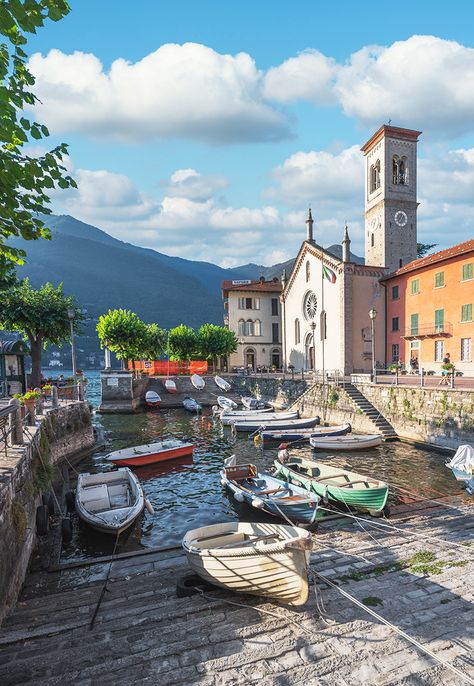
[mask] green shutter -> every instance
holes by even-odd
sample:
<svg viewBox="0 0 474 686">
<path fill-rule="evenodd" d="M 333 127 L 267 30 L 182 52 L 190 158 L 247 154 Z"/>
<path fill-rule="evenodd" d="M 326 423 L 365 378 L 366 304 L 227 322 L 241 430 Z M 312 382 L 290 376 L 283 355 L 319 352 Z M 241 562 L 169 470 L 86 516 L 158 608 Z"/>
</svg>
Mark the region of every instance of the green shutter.
<svg viewBox="0 0 474 686">
<path fill-rule="evenodd" d="M 462 266 L 462 280 L 469 280 L 473 278 L 473 263 L 469 263 Z"/>
<path fill-rule="evenodd" d="M 420 280 L 416 279 L 411 282 L 411 294 L 418 294 L 419 292 L 419 281 Z"/>
<path fill-rule="evenodd" d="M 411 335 L 418 335 L 418 314 L 412 314 L 411 317 Z"/>
<path fill-rule="evenodd" d="M 444 286 L 444 272 L 439 272 L 435 274 L 435 287 L 438 288 Z"/>
<path fill-rule="evenodd" d="M 436 333 L 443 332 L 444 328 L 444 311 L 445 310 L 441 309 L 435 311 L 435 329 Z"/>
<path fill-rule="evenodd" d="M 461 319 L 462 322 L 467 322 L 472 321 L 472 304 L 467 304 L 462 306 Z"/>
</svg>

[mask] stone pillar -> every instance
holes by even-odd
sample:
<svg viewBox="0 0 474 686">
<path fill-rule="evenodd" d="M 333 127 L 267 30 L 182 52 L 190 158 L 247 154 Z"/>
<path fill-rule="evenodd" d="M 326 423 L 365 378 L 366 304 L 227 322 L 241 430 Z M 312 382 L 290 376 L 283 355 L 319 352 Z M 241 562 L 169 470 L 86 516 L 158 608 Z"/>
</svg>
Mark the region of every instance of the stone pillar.
<svg viewBox="0 0 474 686">
<path fill-rule="evenodd" d="M 56 410 L 59 406 L 58 391 L 57 386 L 53 385 L 51 391 L 52 408 Z"/>
<path fill-rule="evenodd" d="M 80 379 L 78 383 L 78 398 L 80 401 L 84 401 L 84 395 L 85 397 L 84 388 L 84 383 L 83 379 Z"/>
<path fill-rule="evenodd" d="M 10 416 L 11 442 L 17 445 L 23 445 L 23 428 L 21 414 L 20 403 L 18 399 L 14 398 L 15 399 L 10 400 L 9 405 L 14 407 L 15 409 Z"/>
<path fill-rule="evenodd" d="M 36 410 L 38 414 L 42 415 L 43 413 L 43 396 L 41 395 L 40 396 L 36 402 Z M 42 393 L 40 388 L 35 388 L 34 391 L 40 393 L 40 395 Z"/>
</svg>

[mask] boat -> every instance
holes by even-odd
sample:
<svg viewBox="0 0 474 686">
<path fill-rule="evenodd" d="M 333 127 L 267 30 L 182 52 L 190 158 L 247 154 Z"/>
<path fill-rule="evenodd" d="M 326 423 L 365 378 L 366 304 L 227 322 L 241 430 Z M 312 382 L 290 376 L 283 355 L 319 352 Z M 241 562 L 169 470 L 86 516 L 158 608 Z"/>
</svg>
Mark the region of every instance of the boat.
<svg viewBox="0 0 474 686">
<path fill-rule="evenodd" d="M 127 468 L 122 468 L 114 471 L 94 473 L 80 473 L 78 477 L 75 498 L 76 511 L 81 519 L 89 525 L 100 532 L 118 535 L 131 526 L 144 509 L 145 501 L 143 490 L 136 475 Z"/>
<path fill-rule="evenodd" d="M 316 427 L 305 429 L 297 429 L 279 430 L 265 429 L 259 432 L 259 438 L 263 443 L 275 441 L 285 442 L 302 441 L 309 440 L 310 436 L 320 437 L 344 435 L 351 432 L 352 428 L 350 422 L 339 426 L 320 427 Z"/>
<path fill-rule="evenodd" d="M 173 394 L 177 393 L 177 389 L 176 382 L 173 380 L 168 378 L 164 380 L 163 384 L 165 388 L 165 389 L 168 393 Z"/>
<path fill-rule="evenodd" d="M 255 465 L 251 464 L 236 465 L 235 455 L 227 459 L 224 463 L 224 468 L 221 473 L 221 484 L 231 491 L 236 501 L 250 505 L 264 512 L 283 519 L 284 521 L 293 523 L 300 522 L 309 525 L 315 522 L 318 508 L 319 496 L 301 487 L 287 482 L 265 473 L 259 473 Z"/>
<path fill-rule="evenodd" d="M 474 494 L 474 448 L 470 445 L 466 444 L 458 447 L 457 451 L 451 460 L 444 465 L 450 469 L 457 480 L 465 483 L 467 492 L 471 495 Z"/>
<path fill-rule="evenodd" d="M 286 449 L 278 451 L 278 458 L 274 463 L 276 477 L 300 485 L 322 497 L 343 505 L 374 514 L 382 512 L 386 506 L 388 495 L 388 484 L 382 481 L 370 478 L 360 474 L 327 464 L 306 459 L 301 457 L 290 455 Z"/>
<path fill-rule="evenodd" d="M 261 410 L 239 410 L 223 408 L 220 415 L 222 420 L 227 419 L 234 419 L 248 417 L 255 417 L 264 416 L 270 413 L 274 412 L 273 408 L 268 408 Z M 298 412 L 296 412 L 296 413 L 298 417 Z"/>
<path fill-rule="evenodd" d="M 159 394 L 155 391 L 151 390 L 146 392 L 145 397 L 145 402 L 147 406 L 152 407 L 158 407 L 161 403 L 161 398 Z"/>
<path fill-rule="evenodd" d="M 245 407 L 250 410 L 260 410 L 265 408 L 268 406 L 266 402 L 262 400 L 259 400 L 250 396 L 245 397 L 241 397 L 241 401 L 244 406 Z"/>
<path fill-rule="evenodd" d="M 319 416 L 300 419 L 295 418 L 285 419 L 261 418 L 257 420 L 238 420 L 232 423 L 232 425 L 237 432 L 251 432 L 268 429 L 283 430 L 295 428 L 295 429 L 312 428 L 321 422 Z"/>
<path fill-rule="evenodd" d="M 381 434 L 353 434 L 350 436 L 345 435 L 341 436 L 330 436 L 326 437 L 312 436 L 309 440 L 311 447 L 326 450 L 360 450 L 375 447 L 381 444 L 383 438 Z"/>
<path fill-rule="evenodd" d="M 214 380 L 216 384 L 223 392 L 227 392 L 231 390 L 231 384 L 227 381 L 221 377 L 217 375 L 215 375 Z"/>
<path fill-rule="evenodd" d="M 262 596 L 293 606 L 303 605 L 307 602 L 309 595 L 308 572 L 308 559 L 312 544 L 310 533 L 298 527 L 271 523 L 227 522 L 188 531 L 184 537 L 182 544 L 190 566 L 194 573 L 206 581 L 232 591 Z"/>
<path fill-rule="evenodd" d="M 222 410 L 220 413 L 221 424 L 226 425 L 231 425 L 236 422 L 257 421 L 261 421 L 262 424 L 268 420 L 289 419 L 296 419 L 300 416 L 298 411 L 281 413 L 268 413 L 265 411 L 251 411 L 247 412 Z"/>
<path fill-rule="evenodd" d="M 199 412 L 202 410 L 202 406 L 194 399 L 188 396 L 186 397 L 185 397 L 183 401 L 183 405 L 186 410 L 190 412 Z"/>
<path fill-rule="evenodd" d="M 232 410 L 238 407 L 237 403 L 231 399 L 227 397 L 223 396 L 218 396 L 217 399 L 218 406 L 222 409 L 225 409 Z"/>
<path fill-rule="evenodd" d="M 156 442 L 127 448 L 115 451 L 106 456 L 106 460 L 113 462 L 118 465 L 132 467 L 137 466 L 148 465 L 181 457 L 192 454 L 193 448 L 193 444 L 176 439 L 171 438 Z"/>
<path fill-rule="evenodd" d="M 201 376 L 197 374 L 193 374 L 190 378 L 192 385 L 198 390 L 203 390 L 205 386 L 205 381 Z"/>
</svg>

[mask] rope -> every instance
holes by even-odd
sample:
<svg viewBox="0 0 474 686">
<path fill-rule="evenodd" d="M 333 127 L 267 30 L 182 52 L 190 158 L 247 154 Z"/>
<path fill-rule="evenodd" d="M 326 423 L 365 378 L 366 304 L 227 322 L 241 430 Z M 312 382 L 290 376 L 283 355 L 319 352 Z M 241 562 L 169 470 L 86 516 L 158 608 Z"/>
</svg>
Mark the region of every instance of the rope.
<svg viewBox="0 0 474 686">
<path fill-rule="evenodd" d="M 349 600 L 379 621 L 390 628 L 416 647 L 422 652 L 426 654 L 471 685 L 474 686 L 474 679 L 473 679 L 442 658 L 436 655 L 435 653 L 395 625 L 390 622 L 355 598 L 326 577 L 316 572 L 315 573 L 316 576 L 329 586 L 335 589 Z"/>
<path fill-rule="evenodd" d="M 458 511 L 464 514 L 468 512 L 468 508 L 464 508 L 459 506 L 452 505 L 444 502 L 423 496 L 415 491 L 411 491 L 403 487 L 398 486 L 394 485 L 390 485 L 391 492 L 395 495 L 395 491 L 403 491 L 412 496 L 416 496 L 419 501 L 428 501 L 442 506 L 446 508 Z M 443 497 L 449 497 L 450 494 L 445 494 L 447 495 Z"/>
<path fill-rule="evenodd" d="M 89 626 L 90 631 L 93 629 L 96 617 L 100 608 L 103 598 L 107 589 L 107 585 L 109 578 L 110 573 L 116 550 L 120 534 L 117 532 L 116 538 L 106 577 L 97 603 Z"/>
</svg>

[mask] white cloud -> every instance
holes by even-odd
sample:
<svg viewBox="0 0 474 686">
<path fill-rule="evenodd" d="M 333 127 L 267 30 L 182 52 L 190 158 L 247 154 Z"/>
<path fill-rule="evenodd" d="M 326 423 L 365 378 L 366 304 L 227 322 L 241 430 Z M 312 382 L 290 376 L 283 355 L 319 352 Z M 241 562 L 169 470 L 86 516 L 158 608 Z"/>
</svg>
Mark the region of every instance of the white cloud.
<svg viewBox="0 0 474 686">
<path fill-rule="evenodd" d="M 104 139 L 132 142 L 145 141 L 158 137 L 183 137 L 214 144 L 277 140 L 290 134 L 286 118 L 262 97 L 262 76 L 249 54 L 223 55 L 201 44 L 187 43 L 182 45 L 166 44 L 134 64 L 117 58 L 106 73 L 98 57 L 77 51 L 69 55 L 52 49 L 46 57 L 36 52 L 30 59 L 29 66 L 36 79 L 35 91 L 41 102 L 36 107 L 37 117 L 48 125 L 53 133 L 78 132 Z"/>
<path fill-rule="evenodd" d="M 328 104 L 336 101 L 335 95 L 332 91 L 333 81 L 338 69 L 334 60 L 325 56 L 318 51 L 309 49 L 302 52 L 296 57 L 287 60 L 277 67 L 272 68 L 266 73 L 264 92 L 267 98 L 287 103 L 294 100 L 306 100 L 320 104 Z"/>
<path fill-rule="evenodd" d="M 181 169 L 172 174 L 166 186 L 165 195 L 171 197 L 184 197 L 195 200 L 207 200 L 217 192 L 227 187 L 228 183 L 227 179 L 221 175 L 202 175 L 193 169 Z"/>
</svg>

